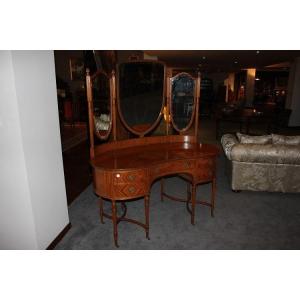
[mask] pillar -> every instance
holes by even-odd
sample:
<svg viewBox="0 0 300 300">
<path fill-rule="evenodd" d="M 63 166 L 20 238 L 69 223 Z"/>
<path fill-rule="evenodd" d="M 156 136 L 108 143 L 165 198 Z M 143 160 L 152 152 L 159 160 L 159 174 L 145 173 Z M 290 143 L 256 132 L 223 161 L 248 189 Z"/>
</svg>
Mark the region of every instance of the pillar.
<svg viewBox="0 0 300 300">
<path fill-rule="evenodd" d="M 229 73 L 227 78 L 224 80 L 224 84 L 226 87 L 226 91 L 225 102 L 229 102 L 233 100 L 234 87 L 235 77 L 235 73 Z"/>
<path fill-rule="evenodd" d="M 254 98 L 255 78 L 256 73 L 256 69 L 254 68 L 250 68 L 252 69 L 247 69 L 246 84 L 246 101 L 245 105 L 248 106 L 252 106 Z"/>
</svg>

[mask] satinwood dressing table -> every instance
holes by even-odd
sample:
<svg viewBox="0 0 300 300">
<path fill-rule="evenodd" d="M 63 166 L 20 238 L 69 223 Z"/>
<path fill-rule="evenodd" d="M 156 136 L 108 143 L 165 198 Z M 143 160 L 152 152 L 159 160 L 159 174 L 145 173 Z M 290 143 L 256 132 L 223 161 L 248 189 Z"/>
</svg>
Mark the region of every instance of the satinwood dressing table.
<svg viewBox="0 0 300 300">
<path fill-rule="evenodd" d="M 187 208 L 191 215 L 191 223 L 195 224 L 195 207 L 197 202 L 211 207 L 211 211 L 213 214 L 216 183 L 216 158 L 219 153 L 219 149 L 213 145 L 199 143 L 197 139 L 198 125 L 198 113 L 200 90 L 200 75 L 196 79 L 186 73 L 181 73 L 171 78 L 165 79 L 165 66 L 158 62 L 142 61 L 122 64 L 118 70 L 118 84 L 116 85 L 114 71 L 109 76 L 100 70 L 93 75 L 87 74 L 87 95 L 89 110 L 90 147 L 91 164 L 93 171 L 93 178 L 94 190 L 100 200 L 100 219 L 103 224 L 104 217 L 112 219 L 115 244 L 118 248 L 118 222 L 125 221 L 136 224 L 144 228 L 149 240 L 149 198 L 151 186 L 156 179 L 171 175 L 178 175 L 189 182 L 188 195 L 186 199 L 179 199 L 167 194 L 164 190 L 163 180 L 161 180 L 161 196 L 174 200 L 186 202 Z M 109 92 L 105 93 L 109 109 L 108 118 L 102 117 L 102 122 L 106 119 L 106 127 L 102 124 L 96 126 L 101 120 L 95 114 L 94 103 L 101 103 L 100 96 L 101 85 L 98 84 L 98 91 L 94 83 L 105 82 L 106 77 Z M 127 218 L 126 214 L 127 210 L 126 201 L 144 197 L 145 215 L 145 222 Z M 212 183 L 211 202 L 200 202 L 196 200 L 196 186 L 201 183 Z M 123 140 L 117 140 L 116 133 L 116 125 L 117 111 L 124 126 L 132 133 L 140 137 Z M 162 117 L 166 125 L 166 135 L 160 136 L 144 136 L 150 133 L 156 128 Z M 150 112 L 150 116 L 142 113 L 141 108 L 136 109 L 139 115 L 145 117 L 136 122 L 133 117 L 139 100 Z M 94 135 L 103 140 L 107 140 L 113 130 L 113 140 L 98 146 L 94 145 Z M 111 215 L 103 211 L 103 199 L 111 201 L 112 209 Z M 121 205 L 123 212 L 121 216 L 117 216 L 117 202 Z M 194 135 L 185 135 L 186 131 L 191 128 L 194 123 Z M 176 134 L 170 134 L 171 125 Z M 95 95 L 98 95 L 99 100 L 95 102 Z M 133 83 L 127 77 L 133 76 Z M 132 90 L 127 88 L 124 83 L 130 86 Z M 138 127 L 138 122 L 144 125 Z M 143 131 L 136 130 L 141 127 Z M 165 81 L 167 88 L 165 92 Z"/>
</svg>

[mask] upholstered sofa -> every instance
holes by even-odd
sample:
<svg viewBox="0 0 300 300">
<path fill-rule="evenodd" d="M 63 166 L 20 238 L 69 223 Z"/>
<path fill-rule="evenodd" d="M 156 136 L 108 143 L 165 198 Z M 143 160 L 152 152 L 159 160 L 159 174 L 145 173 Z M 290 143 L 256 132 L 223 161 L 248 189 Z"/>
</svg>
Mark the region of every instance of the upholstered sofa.
<svg viewBox="0 0 300 300">
<path fill-rule="evenodd" d="M 226 171 L 230 179 L 232 191 L 248 190 L 257 191 L 284 192 L 290 192 L 295 193 L 300 192 L 300 136 L 285 136 L 273 134 L 264 136 L 249 136 L 238 133 L 237 135 L 231 134 L 226 134 L 222 136 L 221 142 L 226 158 Z"/>
</svg>

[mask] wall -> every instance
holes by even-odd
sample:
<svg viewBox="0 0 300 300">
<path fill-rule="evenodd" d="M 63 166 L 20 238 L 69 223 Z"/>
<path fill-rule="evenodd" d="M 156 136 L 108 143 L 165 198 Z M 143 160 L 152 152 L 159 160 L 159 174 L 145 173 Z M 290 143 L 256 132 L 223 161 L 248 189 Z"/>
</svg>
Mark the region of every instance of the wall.
<svg viewBox="0 0 300 300">
<path fill-rule="evenodd" d="M 5 172 L 1 176 L 1 190 L 0 225 L 1 229 L 0 244 L 0 249 L 45 249 L 69 222 L 63 168 L 58 115 L 53 51 L 0 51 L 1 66 L 0 71 L 0 77 L 6 88 L 0 92 L 1 104 L 1 113 L 0 117 L 1 131 L 1 170 Z"/>
<path fill-rule="evenodd" d="M 228 73 L 218 72 L 220 73 L 211 73 L 207 75 L 207 77 L 213 80 L 214 92 L 216 94 L 220 85 L 224 85 L 224 82 L 228 76 Z M 205 76 L 205 74 L 201 75 L 204 76 Z"/>
<path fill-rule="evenodd" d="M 37 249 L 37 244 L 34 221 L 31 203 L 25 162 L 20 123 L 17 96 L 15 89 L 14 75 L 12 61 L 12 55 L 10 51 L 0 51 L 0 80 L 1 84 L 0 95 L 0 157 L 0 189 L 1 193 L 0 204 L 0 249 Z"/>
</svg>

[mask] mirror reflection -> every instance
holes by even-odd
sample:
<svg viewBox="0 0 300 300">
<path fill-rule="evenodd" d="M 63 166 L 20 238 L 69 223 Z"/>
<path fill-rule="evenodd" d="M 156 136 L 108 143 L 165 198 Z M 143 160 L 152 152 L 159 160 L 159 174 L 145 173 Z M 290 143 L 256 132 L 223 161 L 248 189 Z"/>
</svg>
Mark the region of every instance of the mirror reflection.
<svg viewBox="0 0 300 300">
<path fill-rule="evenodd" d="M 99 73 L 92 81 L 92 85 L 93 89 L 92 91 L 93 95 L 94 117 L 94 121 L 95 129 L 100 136 L 105 136 L 109 133 L 111 125 L 111 112 L 110 89 L 110 83 L 109 79 L 107 75 L 103 73 Z"/>
<path fill-rule="evenodd" d="M 124 63 L 119 66 L 119 104 L 121 119 L 132 129 L 139 132 L 144 132 L 152 126 L 154 125 L 158 118 L 162 109 L 163 104 L 164 70 L 164 65 L 156 62 L 132 62 L 128 63 Z"/>
<path fill-rule="evenodd" d="M 171 79 L 171 89 L 172 93 L 171 100 L 171 110 L 173 122 L 174 126 L 179 130 L 186 129 L 188 127 L 192 117 L 194 109 L 194 101 L 195 81 L 192 77 L 187 74 L 180 74 L 175 77 Z"/>
</svg>

